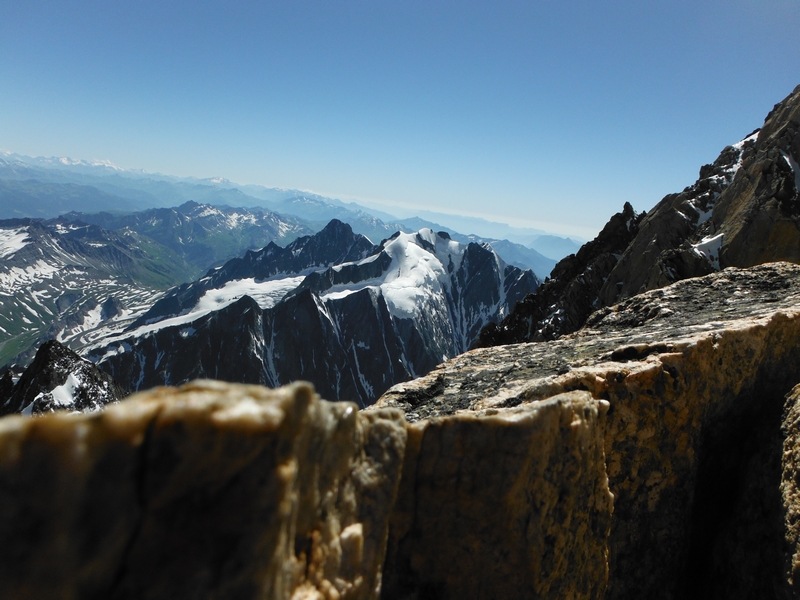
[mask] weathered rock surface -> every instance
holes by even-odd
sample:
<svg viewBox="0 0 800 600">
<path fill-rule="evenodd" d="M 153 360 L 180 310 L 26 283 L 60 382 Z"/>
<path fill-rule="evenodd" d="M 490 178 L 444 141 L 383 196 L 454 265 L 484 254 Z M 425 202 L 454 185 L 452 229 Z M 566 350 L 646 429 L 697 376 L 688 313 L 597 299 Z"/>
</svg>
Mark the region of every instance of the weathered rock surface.
<svg viewBox="0 0 800 600">
<path fill-rule="evenodd" d="M 615 496 L 609 547 L 609 598 L 716 598 L 791 597 L 784 573 L 786 555 L 781 500 L 781 414 L 784 396 L 800 379 L 800 266 L 779 262 L 743 270 L 732 269 L 651 291 L 597 312 L 581 331 L 554 341 L 475 350 L 447 362 L 422 379 L 392 387 L 376 405 L 401 407 L 410 421 L 439 418 L 465 410 L 482 411 L 534 403 L 574 390 L 583 390 L 610 403 L 605 432 L 605 447 L 610 489 Z"/>
<path fill-rule="evenodd" d="M 533 405 L 421 421 L 411 426 L 398 502 L 392 516 L 382 598 L 390 599 L 413 598 L 602 598 L 607 580 L 607 543 L 613 500 L 608 488 L 603 448 L 603 424 L 607 402 L 592 399 L 588 392 L 573 392 Z"/>
<path fill-rule="evenodd" d="M 702 276 L 730 266 L 747 267 L 774 261 L 800 262 L 800 92 L 800 85 L 770 112 L 763 126 L 736 144 L 724 148 L 714 163 L 702 167 L 697 181 L 679 193 L 666 195 L 646 216 L 629 221 L 629 237 L 607 234 L 619 230 L 620 215 L 633 212 L 629 207 L 612 218 L 598 237 L 558 264 L 545 284 L 516 307 L 500 324 L 486 326 L 475 347 L 553 339 L 580 328 L 593 310 L 611 305 L 645 291 L 656 289 L 687 278 Z"/>
<path fill-rule="evenodd" d="M 380 585 L 388 518 L 399 482 L 407 434 L 400 411 L 387 410 L 361 415 L 352 404 L 320 402 L 309 386 L 300 383 L 280 390 L 197 381 L 178 389 L 160 388 L 138 395 L 98 413 L 74 415 L 56 414 L 34 419 L 12 416 L 0 421 L 0 586 L 4 597 L 19 599 L 204 598 L 373 598 Z"/>
<path fill-rule="evenodd" d="M 13 416 L 0 421 L 0 589 L 14 599 L 253 598 L 331 599 L 428 597 L 453 598 L 524 597 L 591 599 L 602 596 L 608 577 L 608 539 L 613 500 L 608 488 L 603 444 L 606 403 L 585 392 L 571 392 L 537 404 L 434 419 L 407 428 L 400 411 L 386 408 L 357 413 L 353 404 L 321 402 L 306 383 L 279 389 L 198 381 L 179 388 L 157 388 L 92 414 L 56 414 L 33 419 Z"/>
</svg>

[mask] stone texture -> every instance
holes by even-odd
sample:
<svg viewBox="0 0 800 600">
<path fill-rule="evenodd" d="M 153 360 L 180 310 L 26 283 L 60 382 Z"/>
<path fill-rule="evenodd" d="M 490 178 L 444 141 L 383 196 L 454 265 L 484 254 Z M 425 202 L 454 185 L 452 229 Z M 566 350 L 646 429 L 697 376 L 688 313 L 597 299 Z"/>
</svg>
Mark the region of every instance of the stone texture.
<svg viewBox="0 0 800 600">
<path fill-rule="evenodd" d="M 513 345 L 472 351 L 445 363 L 422 379 L 392 387 L 376 405 L 401 407 L 410 421 L 438 418 L 465 410 L 480 411 L 523 405 L 576 389 L 610 402 L 605 432 L 605 448 L 610 490 L 616 496 L 609 545 L 609 598 L 727 598 L 774 597 L 784 586 L 780 491 L 780 426 L 784 395 L 800 380 L 800 266 L 778 262 L 749 269 L 732 269 L 651 291 L 597 312 L 582 330 L 555 341 Z"/>
<path fill-rule="evenodd" d="M 322 403 L 307 384 L 298 384 L 277 390 L 200 381 L 176 389 L 160 388 L 138 395 L 98 413 L 75 415 L 55 414 L 37 418 L 8 417 L 0 421 L 0 582 L 4 596 L 16 598 L 374 598 L 380 586 L 388 517 L 399 481 L 407 433 L 399 410 L 359 414 L 352 403 Z"/>
<path fill-rule="evenodd" d="M 782 507 L 784 511 L 784 530 L 787 552 L 785 564 L 787 584 L 794 594 L 788 597 L 800 598 L 800 385 L 793 389 L 787 399 L 786 408 L 782 422 L 783 445 L 781 467 L 782 471 L 781 492 Z"/>
<path fill-rule="evenodd" d="M 571 392 L 537 404 L 420 421 L 409 429 L 409 442 L 397 506 L 392 515 L 382 598 L 602 598 L 607 578 L 607 543 L 613 499 L 609 492 L 603 450 L 603 423 L 607 403 L 592 399 L 587 392 Z"/>
</svg>

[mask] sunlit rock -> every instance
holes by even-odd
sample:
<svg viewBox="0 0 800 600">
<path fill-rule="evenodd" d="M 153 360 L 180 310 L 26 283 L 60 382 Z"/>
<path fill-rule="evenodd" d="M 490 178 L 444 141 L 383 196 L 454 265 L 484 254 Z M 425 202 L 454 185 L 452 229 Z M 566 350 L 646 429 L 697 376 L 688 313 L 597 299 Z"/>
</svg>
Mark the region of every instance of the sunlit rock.
<svg viewBox="0 0 800 600">
<path fill-rule="evenodd" d="M 373 598 L 380 584 L 389 510 L 393 507 L 407 436 L 400 411 L 379 411 L 362 416 L 352 404 L 321 402 L 308 385 L 300 384 L 277 390 L 200 381 L 178 388 L 156 388 L 94 414 L 49 416 L 38 418 L 8 417 L 0 422 L 0 587 L 8 598 L 288 598 L 295 594 L 326 598 Z"/>
</svg>

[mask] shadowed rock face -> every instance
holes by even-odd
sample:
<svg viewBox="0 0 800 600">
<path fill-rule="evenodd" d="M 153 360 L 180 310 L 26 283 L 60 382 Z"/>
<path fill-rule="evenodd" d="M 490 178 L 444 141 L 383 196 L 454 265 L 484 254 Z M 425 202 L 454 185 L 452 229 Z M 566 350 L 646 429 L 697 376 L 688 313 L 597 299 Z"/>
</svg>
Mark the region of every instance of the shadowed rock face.
<svg viewBox="0 0 800 600">
<path fill-rule="evenodd" d="M 12 380 L 11 375 L 8 371 L 0 382 L 0 415 L 17 413 L 38 414 L 61 410 L 74 411 L 87 411 L 98 410 L 107 404 L 119 401 L 126 395 L 116 382 L 92 363 L 84 359 L 55 340 L 50 340 L 42 345 L 37 352 L 33 362 L 23 373 L 15 385 Z"/>
<path fill-rule="evenodd" d="M 425 377 L 390 389 L 375 405 L 401 407 L 409 420 L 437 419 L 466 410 L 483 411 L 538 402 L 563 392 L 583 390 L 610 403 L 605 432 L 605 449 L 610 489 L 615 497 L 609 547 L 610 580 L 607 598 L 723 598 L 774 597 L 777 589 L 792 597 L 784 573 L 784 529 L 781 504 L 781 417 L 784 397 L 800 378 L 800 266 L 778 262 L 744 270 L 730 269 L 649 292 L 597 312 L 582 330 L 555 341 L 514 345 L 472 351 L 445 363 Z"/>
<path fill-rule="evenodd" d="M 599 294 L 618 259 L 638 233 L 640 223 L 645 215 L 635 213 L 630 203 L 625 203 L 622 212 L 615 214 L 595 239 L 585 245 L 575 254 L 562 259 L 553 270 L 550 277 L 536 291 L 518 302 L 510 314 L 498 324 L 491 323 L 482 330 L 473 347 L 488 347 L 525 341 L 537 341 L 550 340 L 579 329 L 589 315 L 599 306 Z"/>
<path fill-rule="evenodd" d="M 475 347 L 554 339 L 579 329 L 593 310 L 609 306 L 640 293 L 659 288 L 684 279 L 706 275 L 727 267 L 748 267 L 775 261 L 800 262 L 800 90 L 800 85 L 769 113 L 762 128 L 738 143 L 724 148 L 714 163 L 702 167 L 697 181 L 679 193 L 666 195 L 647 215 L 634 215 L 629 205 L 611 219 L 599 236 L 574 255 L 562 260 L 539 290 L 525 299 L 498 325 L 489 325 L 483 330 Z M 628 236 L 621 227 L 621 223 L 628 224 Z"/>
<path fill-rule="evenodd" d="M 532 405 L 431 419 L 411 425 L 397 507 L 392 512 L 382 598 L 602 598 L 607 582 L 607 543 L 613 499 L 608 489 L 603 449 L 603 428 L 607 403 L 595 400 L 586 392 L 572 392 Z"/>
</svg>

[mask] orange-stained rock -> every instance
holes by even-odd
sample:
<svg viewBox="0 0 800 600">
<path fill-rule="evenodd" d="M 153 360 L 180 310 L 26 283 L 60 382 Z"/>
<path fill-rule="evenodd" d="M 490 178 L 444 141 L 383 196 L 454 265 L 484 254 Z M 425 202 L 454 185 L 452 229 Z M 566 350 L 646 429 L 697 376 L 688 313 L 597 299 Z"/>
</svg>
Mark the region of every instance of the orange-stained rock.
<svg viewBox="0 0 800 600">
<path fill-rule="evenodd" d="M 39 418 L 8 417 L 0 421 L 0 583 L 3 597 L 19 599 L 210 598 L 366 598 L 376 597 L 380 582 L 389 513 L 394 502 L 407 437 L 400 411 L 356 412 L 354 404 L 321 402 L 308 385 L 300 384 L 277 389 L 199 381 L 177 388 L 157 388 L 95 414 L 51 415 Z"/>
<path fill-rule="evenodd" d="M 392 515 L 382 598 L 601 598 L 604 592 L 607 578 L 607 543 L 613 500 L 608 488 L 603 449 L 603 423 L 608 403 L 592 399 L 587 392 L 571 392 L 540 402 L 517 407 L 429 419 L 411 425 L 398 505 Z"/>
</svg>

